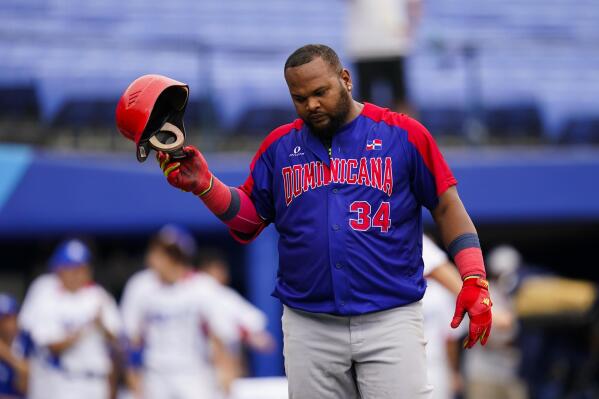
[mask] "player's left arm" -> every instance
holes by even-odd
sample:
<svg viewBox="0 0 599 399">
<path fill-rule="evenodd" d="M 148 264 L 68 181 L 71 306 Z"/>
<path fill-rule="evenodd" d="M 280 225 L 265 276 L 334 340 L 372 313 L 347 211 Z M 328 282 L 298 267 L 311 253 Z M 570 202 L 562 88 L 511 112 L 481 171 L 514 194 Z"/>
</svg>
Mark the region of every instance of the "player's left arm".
<svg viewBox="0 0 599 399">
<path fill-rule="evenodd" d="M 457 181 L 445 161 L 433 137 L 423 125 L 408 116 L 395 116 L 408 134 L 405 144 L 406 158 L 410 163 L 411 188 L 417 200 L 430 210 L 441 233 L 442 239 L 463 280 L 462 287 L 458 295 L 452 327 L 456 328 L 461 322 L 465 313 L 469 313 L 470 321 L 469 335 L 464 346 L 470 348 L 480 339 L 483 346 L 489 337 L 491 326 L 491 305 L 482 254 L 476 230 L 459 197 L 456 187 Z"/>
<path fill-rule="evenodd" d="M 99 293 L 100 297 L 100 305 L 94 320 L 95 325 L 98 327 L 104 336 L 111 345 L 118 345 L 118 337 L 124 333 L 121 319 L 116 301 L 111 297 L 109 293 L 102 289 Z"/>
<path fill-rule="evenodd" d="M 491 309 L 492 304 L 489 295 L 488 286 L 482 253 L 475 226 L 466 211 L 455 186 L 451 186 L 440 195 L 438 204 L 431 212 L 434 219 L 440 231 L 442 239 L 457 267 L 463 280 L 463 284 L 456 302 L 456 310 L 451 324 L 454 329 L 460 324 L 466 312 L 469 314 L 470 319 L 469 334 L 464 344 L 465 348 L 471 348 L 480 339 L 482 345 L 485 345 L 490 334 L 492 320 Z"/>
</svg>

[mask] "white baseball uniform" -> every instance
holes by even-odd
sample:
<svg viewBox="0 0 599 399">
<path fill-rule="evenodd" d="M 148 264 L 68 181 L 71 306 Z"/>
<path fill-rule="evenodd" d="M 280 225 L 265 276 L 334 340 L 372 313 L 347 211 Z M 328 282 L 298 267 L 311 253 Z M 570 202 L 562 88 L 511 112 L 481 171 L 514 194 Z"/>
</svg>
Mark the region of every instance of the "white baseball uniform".
<svg viewBox="0 0 599 399">
<path fill-rule="evenodd" d="M 424 327 L 425 337 L 427 341 L 426 349 L 429 381 L 433 386 L 433 399 L 449 399 L 453 398 L 451 387 L 451 373 L 449 367 L 446 348 L 447 338 L 457 338 L 462 331 L 461 329 L 455 330 L 451 329 L 450 325 L 454 310 L 455 296 L 440 284 L 432 279 L 427 278 L 427 289 L 422 301 L 423 305 Z M 436 268 L 448 262 L 447 255 L 425 235 L 423 241 L 423 248 L 424 276 L 428 277 Z"/>
<path fill-rule="evenodd" d="M 210 359 L 211 355 L 206 332 L 212 332 L 227 345 L 232 346 L 238 343 L 243 329 L 253 332 L 258 328 L 264 328 L 264 317 L 258 313 L 250 311 L 253 307 L 231 290 L 218 284 L 214 279 L 202 273 L 191 273 L 181 281 L 169 285 L 161 283 L 152 270 L 144 270 L 133 275 L 125 287 L 121 308 L 127 335 L 134 342 L 143 342 L 143 385 L 145 399 L 185 398 L 213 398 L 219 396 L 215 375 Z"/>
<path fill-rule="evenodd" d="M 36 397 L 63 399 L 106 399 L 109 394 L 108 376 L 112 369 L 109 347 L 106 337 L 94 321 L 99 318 L 107 330 L 115 336 L 119 336 L 121 329 L 120 315 L 114 299 L 99 285 L 90 285 L 75 292 L 66 291 L 59 284 L 54 284 L 48 279 L 41 288 L 34 292 L 33 303 L 36 307 L 37 319 L 31 322 L 30 332 L 38 351 L 39 360 L 43 363 L 42 367 L 31 369 L 31 380 L 36 382 L 34 388 Z M 47 348 L 50 345 L 64 340 L 76 331 L 81 332 L 77 341 L 58 356 L 52 355 Z M 44 383 L 42 379 L 49 379 L 51 384 Z M 41 369 L 42 375 L 34 375 Z"/>
<path fill-rule="evenodd" d="M 19 328 L 29 334 L 31 334 L 32 329 L 42 316 L 44 308 L 44 302 L 47 298 L 52 296 L 54 291 L 59 289 L 60 283 L 57 277 L 51 273 L 39 275 L 30 285 L 25 296 L 18 318 Z M 55 392 L 55 382 L 58 378 L 58 370 L 51 364 L 48 351 L 45 348 L 35 347 L 29 358 L 28 398 L 31 399 L 47 399 L 47 392 Z"/>
</svg>

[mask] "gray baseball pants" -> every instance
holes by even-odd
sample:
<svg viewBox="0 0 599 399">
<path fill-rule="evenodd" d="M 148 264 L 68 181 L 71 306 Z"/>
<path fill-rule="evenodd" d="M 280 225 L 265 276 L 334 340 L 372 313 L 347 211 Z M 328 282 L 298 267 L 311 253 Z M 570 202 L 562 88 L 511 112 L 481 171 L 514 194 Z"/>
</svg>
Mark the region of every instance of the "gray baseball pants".
<svg viewBox="0 0 599 399">
<path fill-rule="evenodd" d="M 423 330 L 421 302 L 379 312 L 356 316 L 337 316 L 300 311 L 285 306 L 282 319 L 284 342 L 285 369 L 289 383 L 289 399 L 414 399 L 431 398 L 432 386 L 428 385 Z"/>
</svg>

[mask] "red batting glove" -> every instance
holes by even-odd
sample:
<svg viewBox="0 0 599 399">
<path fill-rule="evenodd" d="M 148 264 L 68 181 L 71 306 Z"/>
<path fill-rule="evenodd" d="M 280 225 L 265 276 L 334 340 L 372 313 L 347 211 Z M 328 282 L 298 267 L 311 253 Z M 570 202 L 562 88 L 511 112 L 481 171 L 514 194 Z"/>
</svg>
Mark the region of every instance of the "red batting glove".
<svg viewBox="0 0 599 399">
<path fill-rule="evenodd" d="M 157 159 L 169 183 L 173 186 L 187 192 L 191 192 L 197 196 L 201 196 L 209 192 L 212 187 L 213 177 L 212 173 L 208 170 L 208 165 L 205 159 L 198 149 L 193 146 L 187 146 L 182 149 L 186 155 L 184 159 L 171 160 L 169 154 L 161 151 L 157 153 Z"/>
<path fill-rule="evenodd" d="M 469 334 L 464 343 L 464 348 L 468 349 L 474 346 L 480 338 L 481 345 L 485 345 L 490 334 L 492 322 L 492 314 L 491 310 L 492 304 L 489 294 L 488 287 L 489 285 L 487 280 L 473 276 L 464 280 L 462 288 L 456 300 L 456 309 L 451 324 L 451 328 L 457 328 L 460 324 L 466 312 L 468 313 L 470 319 Z"/>
</svg>

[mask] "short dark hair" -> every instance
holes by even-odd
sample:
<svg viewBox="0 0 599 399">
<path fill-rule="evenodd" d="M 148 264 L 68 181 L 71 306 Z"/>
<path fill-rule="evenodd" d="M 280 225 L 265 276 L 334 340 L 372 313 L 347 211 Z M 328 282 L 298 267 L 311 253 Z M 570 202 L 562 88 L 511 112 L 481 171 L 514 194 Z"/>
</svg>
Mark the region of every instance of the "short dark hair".
<svg viewBox="0 0 599 399">
<path fill-rule="evenodd" d="M 223 252 L 219 249 L 210 247 L 211 248 L 203 248 L 199 250 L 199 254 L 197 258 L 197 265 L 200 270 L 206 267 L 211 264 L 221 262 L 226 265 L 228 264 L 227 259 Z"/>
<path fill-rule="evenodd" d="M 343 68 L 339 58 L 335 51 L 328 46 L 321 44 L 308 44 L 297 49 L 289 56 L 285 64 L 284 70 L 306 64 L 310 62 L 315 58 L 319 57 L 329 64 L 335 71 L 340 72 Z"/>
<path fill-rule="evenodd" d="M 182 249 L 177 243 L 171 242 L 166 241 L 156 234 L 150 241 L 149 246 L 149 250 L 159 250 L 163 252 L 170 258 L 174 261 L 178 263 L 187 265 L 191 264 L 193 260 L 191 256 Z"/>
</svg>

